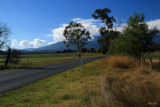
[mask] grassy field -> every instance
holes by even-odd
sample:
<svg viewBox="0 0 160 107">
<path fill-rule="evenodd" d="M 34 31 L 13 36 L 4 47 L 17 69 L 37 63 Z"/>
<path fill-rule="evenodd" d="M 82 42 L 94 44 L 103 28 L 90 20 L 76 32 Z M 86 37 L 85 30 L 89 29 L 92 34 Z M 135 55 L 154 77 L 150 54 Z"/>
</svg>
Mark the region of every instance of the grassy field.
<svg viewBox="0 0 160 107">
<path fill-rule="evenodd" d="M 151 56 L 151 58 L 156 59 L 160 59 L 160 52 L 152 52 L 154 53 L 149 53 L 151 54 L 147 53 L 143 56 L 146 58 L 150 58 L 148 57 Z"/>
<path fill-rule="evenodd" d="M 69 70 L 60 74 L 55 75 L 32 84 L 26 86 L 17 90 L 0 95 L 0 106 L 10 106 L 14 107 L 15 106 L 44 107 L 82 107 L 80 106 L 89 107 L 118 107 L 116 106 L 122 107 L 126 106 L 129 107 L 158 106 L 160 106 L 160 73 L 159 75 L 160 69 L 159 63 L 157 60 L 153 60 L 154 65 L 157 69 L 150 70 L 148 61 L 144 64 L 139 65 L 134 63 L 133 59 L 128 57 L 111 56 L 93 62 L 85 65 L 83 68 L 79 67 Z"/>
<path fill-rule="evenodd" d="M 79 59 L 78 54 L 76 53 L 55 53 L 51 54 L 31 54 L 21 55 L 21 60 L 19 64 L 15 66 L 14 67 L 12 63 L 9 64 L 9 69 L 16 69 L 28 67 L 32 67 L 36 66 L 45 65 L 49 64 L 62 62 L 74 60 Z M 103 54 L 97 53 L 82 53 L 82 58 L 88 58 L 93 57 L 100 56 Z M 1 55 L 0 58 L 1 58 L 0 61 L 2 61 L 0 62 L 5 61 L 5 57 L 7 56 Z M 0 64 L 3 65 L 4 63 L 4 62 Z"/>
</svg>

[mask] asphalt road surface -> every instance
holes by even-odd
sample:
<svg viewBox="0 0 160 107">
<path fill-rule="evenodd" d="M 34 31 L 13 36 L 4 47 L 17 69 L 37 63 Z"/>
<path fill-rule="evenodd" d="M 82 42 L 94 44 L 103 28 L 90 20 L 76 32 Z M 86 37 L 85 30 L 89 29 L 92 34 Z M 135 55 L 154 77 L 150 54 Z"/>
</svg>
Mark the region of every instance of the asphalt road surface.
<svg viewBox="0 0 160 107">
<path fill-rule="evenodd" d="M 4 72 L 0 72 L 0 94 L 2 94 L 9 91 L 14 90 L 18 88 L 22 87 L 26 85 L 37 81 L 50 76 L 60 73 L 73 68 L 81 65 L 80 62 L 80 60 L 76 60 L 74 61 L 64 62 L 62 63 L 52 64 L 36 67 L 28 68 L 24 69 L 20 69 L 11 71 Z M 85 64 L 93 61 L 105 57 L 103 56 L 99 57 L 97 57 L 86 59 L 82 59 L 83 64 Z"/>
</svg>

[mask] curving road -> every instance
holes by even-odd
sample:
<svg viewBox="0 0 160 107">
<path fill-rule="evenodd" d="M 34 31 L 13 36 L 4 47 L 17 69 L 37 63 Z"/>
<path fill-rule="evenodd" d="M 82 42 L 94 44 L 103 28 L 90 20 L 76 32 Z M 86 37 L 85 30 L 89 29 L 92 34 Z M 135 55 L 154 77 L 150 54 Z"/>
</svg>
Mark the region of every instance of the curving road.
<svg viewBox="0 0 160 107">
<path fill-rule="evenodd" d="M 64 62 L 62 63 L 52 64 L 36 67 L 29 68 L 23 69 L 13 70 L 15 71 L 0 72 L 0 94 L 16 89 L 22 87 L 26 85 L 37 81 L 50 76 L 60 73 L 73 68 L 81 65 L 79 60 L 75 60 L 75 61 Z M 103 56 L 99 57 L 97 57 L 85 59 L 82 60 L 83 64 L 85 64 L 93 61 L 105 57 Z"/>
</svg>

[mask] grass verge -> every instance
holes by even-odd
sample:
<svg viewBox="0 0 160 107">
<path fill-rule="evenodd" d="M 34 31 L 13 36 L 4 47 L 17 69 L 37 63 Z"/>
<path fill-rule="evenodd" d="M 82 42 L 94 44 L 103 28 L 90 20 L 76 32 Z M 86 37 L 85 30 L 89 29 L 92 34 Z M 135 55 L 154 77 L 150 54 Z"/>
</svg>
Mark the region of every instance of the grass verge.
<svg viewBox="0 0 160 107">
<path fill-rule="evenodd" d="M 71 53 L 70 56 L 66 56 L 68 55 L 66 53 L 62 53 L 58 54 L 54 53 L 53 55 L 51 54 L 39 54 L 36 56 L 35 54 L 29 55 L 23 55 L 21 59 L 21 61 L 18 65 L 14 65 L 14 66 L 10 63 L 8 64 L 8 68 L 5 70 L 1 70 L 0 72 L 3 71 L 7 71 L 13 69 L 20 69 L 30 67 L 34 67 L 38 66 L 51 64 L 64 62 L 69 61 L 77 60 L 80 58 L 77 55 L 77 53 Z M 81 58 L 84 59 L 94 57 L 102 56 L 102 54 L 96 53 L 83 53 Z"/>
<path fill-rule="evenodd" d="M 134 65 L 130 62 L 133 59 L 127 58 L 129 62 L 129 66 L 118 66 L 118 65 L 125 62 L 119 60 L 125 58 L 120 56 L 116 64 L 117 55 L 115 59 L 111 56 L 111 57 L 104 58 L 87 64 L 82 68 L 78 67 L 56 75 L 26 86 L 17 90 L 0 95 L 0 106 L 14 106 L 47 107 L 55 106 L 58 107 L 79 107 L 83 106 L 88 107 L 97 107 L 116 106 L 114 107 L 121 106 L 119 107 L 128 106 L 134 107 L 149 106 L 160 106 L 160 76 L 159 72 L 155 72 L 150 70 L 146 65 Z M 158 63 L 155 61 L 152 62 L 156 65 Z M 110 64 L 110 62 L 116 62 L 115 63 Z M 117 66 L 111 66 L 115 64 Z M 124 63 L 128 64 L 127 62 Z"/>
</svg>

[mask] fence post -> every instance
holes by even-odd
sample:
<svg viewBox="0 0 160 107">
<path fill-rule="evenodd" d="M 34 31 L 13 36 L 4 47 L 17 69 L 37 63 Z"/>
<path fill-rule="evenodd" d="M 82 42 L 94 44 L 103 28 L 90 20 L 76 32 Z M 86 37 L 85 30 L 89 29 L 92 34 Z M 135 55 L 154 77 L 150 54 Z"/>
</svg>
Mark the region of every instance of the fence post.
<svg viewBox="0 0 160 107">
<path fill-rule="evenodd" d="M 152 71 L 153 69 L 153 65 L 151 57 L 150 58 L 150 67 Z"/>
<path fill-rule="evenodd" d="M 80 62 L 82 68 L 82 59 L 80 53 L 79 54 Z"/>
</svg>

